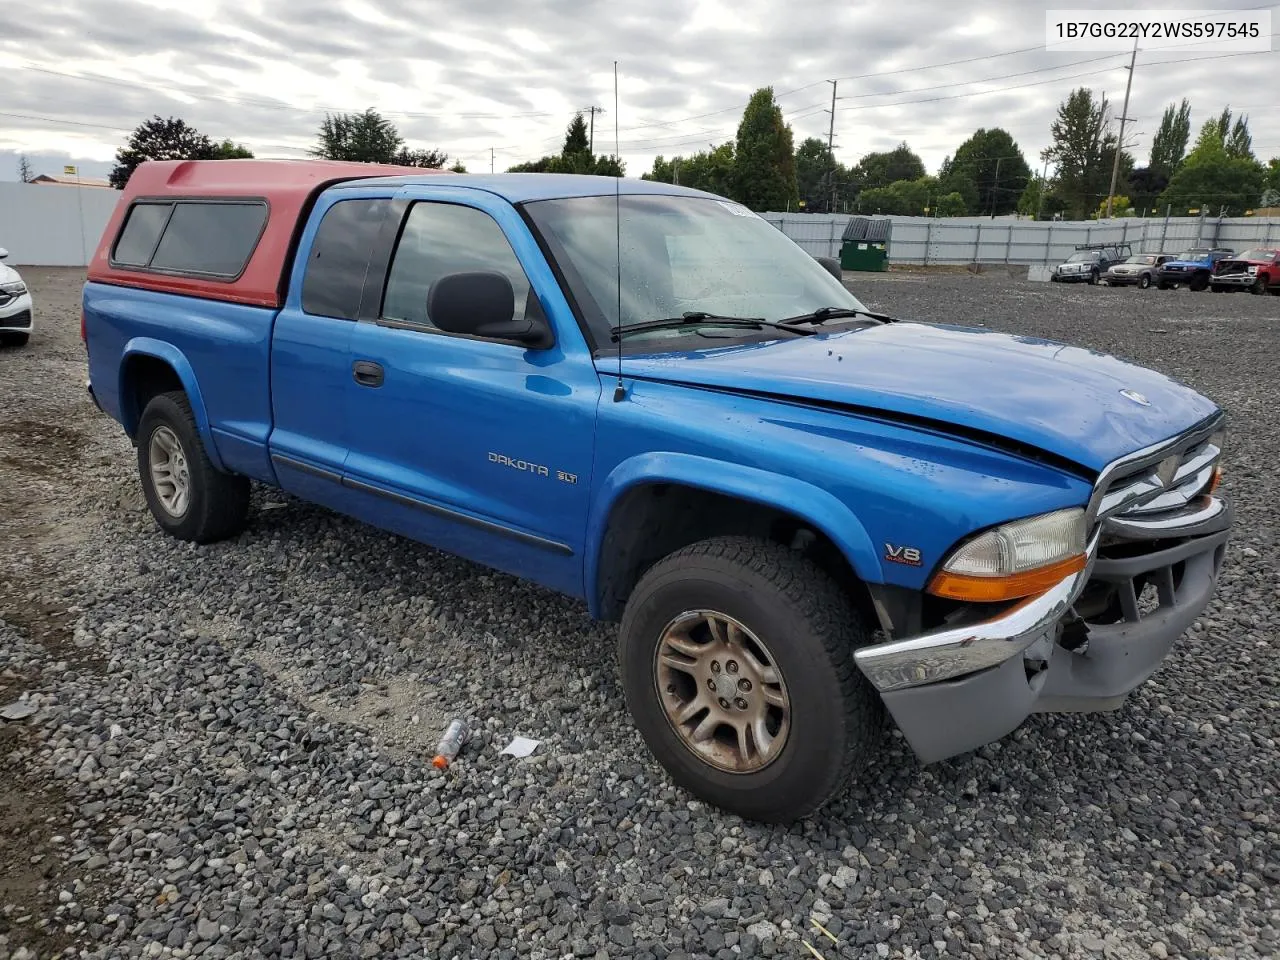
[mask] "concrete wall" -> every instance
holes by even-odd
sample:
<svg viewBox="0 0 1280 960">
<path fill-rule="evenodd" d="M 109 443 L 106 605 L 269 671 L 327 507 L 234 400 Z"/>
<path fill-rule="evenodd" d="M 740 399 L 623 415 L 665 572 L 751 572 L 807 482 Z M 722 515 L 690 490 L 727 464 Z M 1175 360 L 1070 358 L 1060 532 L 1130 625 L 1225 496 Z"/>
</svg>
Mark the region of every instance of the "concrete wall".
<svg viewBox="0 0 1280 960">
<path fill-rule="evenodd" d="M 93 255 L 102 233 L 120 195 L 119 191 L 100 188 L 61 186 L 0 182 L 0 246 L 10 252 L 7 262 L 14 265 L 85 266 Z"/>
<path fill-rule="evenodd" d="M 1201 245 L 1224 246 L 1240 252 L 1251 246 L 1280 246 L 1280 218 L 1128 218 L 1105 221 L 1064 222 L 977 218 L 934 219 L 896 216 L 884 218 L 893 221 L 888 251 L 890 262 L 906 264 L 965 264 L 972 263 L 1053 264 L 1066 259 L 1080 243 L 1128 242 L 1134 253 L 1163 251 L 1176 254 L 1187 247 Z M 764 213 L 764 217 L 813 255 L 838 257 L 843 231 L 851 217 L 846 215 Z"/>
</svg>

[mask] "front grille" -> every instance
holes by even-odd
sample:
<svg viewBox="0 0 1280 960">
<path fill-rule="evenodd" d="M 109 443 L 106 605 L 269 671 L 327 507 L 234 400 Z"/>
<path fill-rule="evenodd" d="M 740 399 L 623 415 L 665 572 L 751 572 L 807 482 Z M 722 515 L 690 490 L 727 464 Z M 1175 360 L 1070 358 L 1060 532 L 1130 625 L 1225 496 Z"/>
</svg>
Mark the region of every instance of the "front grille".
<svg viewBox="0 0 1280 960">
<path fill-rule="evenodd" d="M 1216 420 L 1166 444 L 1140 452 L 1107 468 L 1089 505 L 1094 523 L 1100 523 L 1112 517 L 1137 520 L 1148 520 L 1174 515 L 1188 507 L 1210 485 L 1221 454 L 1221 417 Z"/>
<path fill-rule="evenodd" d="M 8 317 L 0 317 L 0 328 L 19 328 L 24 329 L 31 325 L 32 315 L 31 310 L 24 310 Z"/>
</svg>

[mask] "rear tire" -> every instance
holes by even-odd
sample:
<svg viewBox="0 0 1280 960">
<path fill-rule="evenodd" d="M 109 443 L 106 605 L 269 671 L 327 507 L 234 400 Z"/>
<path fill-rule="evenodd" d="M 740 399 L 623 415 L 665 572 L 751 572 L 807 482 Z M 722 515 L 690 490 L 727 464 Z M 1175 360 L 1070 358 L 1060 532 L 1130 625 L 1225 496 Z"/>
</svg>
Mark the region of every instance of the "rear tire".
<svg viewBox="0 0 1280 960">
<path fill-rule="evenodd" d="M 681 549 L 655 564 L 640 580 L 627 603 L 619 632 L 619 661 L 627 705 L 649 749 L 677 784 L 710 804 L 752 820 L 786 823 L 818 811 L 856 772 L 866 767 L 884 735 L 883 708 L 879 697 L 854 664 L 853 651 L 868 641 L 868 630 L 836 584 L 816 565 L 780 544 L 742 537 L 709 539 Z M 768 661 L 776 684 L 757 668 Z M 756 717 L 765 735 L 754 734 Z"/>
<path fill-rule="evenodd" d="M 145 496 L 152 514 L 161 528 L 177 539 L 199 543 L 211 543 L 233 536 L 243 530 L 247 520 L 250 490 L 248 478 L 218 471 L 212 464 L 201 440 L 188 399 L 182 391 L 158 394 L 147 405 L 141 417 L 136 437 L 139 472 Z"/>
<path fill-rule="evenodd" d="M 1090 273 L 1088 281 L 1090 285 L 1098 285 L 1100 278 L 1099 272 L 1095 270 Z"/>
</svg>

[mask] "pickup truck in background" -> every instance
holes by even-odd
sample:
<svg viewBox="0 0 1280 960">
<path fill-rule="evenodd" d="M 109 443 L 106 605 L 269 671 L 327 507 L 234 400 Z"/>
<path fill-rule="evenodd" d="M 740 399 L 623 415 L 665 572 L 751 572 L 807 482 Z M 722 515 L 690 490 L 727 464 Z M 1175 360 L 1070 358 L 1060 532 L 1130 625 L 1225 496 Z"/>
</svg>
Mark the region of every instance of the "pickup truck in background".
<svg viewBox="0 0 1280 960">
<path fill-rule="evenodd" d="M 1157 285 L 1160 290 L 1175 289 L 1184 284 L 1194 291 L 1202 291 L 1209 287 L 1211 273 L 1216 263 L 1221 259 L 1233 256 L 1233 250 L 1226 248 L 1195 247 L 1185 251 L 1160 266 L 1157 276 Z"/>
<path fill-rule="evenodd" d="M 1220 259 L 1214 264 L 1210 278 L 1210 287 L 1215 292 L 1246 290 L 1256 295 L 1273 294 L 1280 295 L 1280 249 L 1268 248 L 1254 248 L 1236 256 Z"/>
<path fill-rule="evenodd" d="M 923 763 L 954 756 L 1007 735 L 1034 712 L 1113 710 L 1155 671 L 1214 593 L 1232 517 L 1217 491 L 1225 415 L 1212 401 L 1163 375 L 1085 349 L 989 331 L 898 320 L 872 312 L 790 239 L 746 208 L 717 196 L 657 182 L 541 174 L 463 175 L 325 161 L 146 162 L 132 176 L 91 263 L 82 311 L 92 397 L 135 443 L 141 485 L 158 526 L 177 538 L 205 543 L 235 536 L 248 523 L 252 480 L 583 600 L 594 617 L 619 623 L 618 662 L 627 708 L 654 757 L 692 794 L 750 819 L 785 822 L 814 812 L 854 774 L 871 774 L 887 711 Z"/>
</svg>

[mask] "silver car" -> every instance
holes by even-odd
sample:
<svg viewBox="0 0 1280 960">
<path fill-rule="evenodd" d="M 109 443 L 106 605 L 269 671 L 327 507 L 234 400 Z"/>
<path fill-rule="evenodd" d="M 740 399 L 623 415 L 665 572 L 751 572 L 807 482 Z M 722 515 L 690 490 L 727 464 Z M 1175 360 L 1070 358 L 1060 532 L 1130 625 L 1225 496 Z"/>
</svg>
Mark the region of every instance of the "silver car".
<svg viewBox="0 0 1280 960">
<path fill-rule="evenodd" d="M 1160 265 L 1174 258 L 1172 254 L 1157 254 L 1145 253 L 1130 256 L 1120 263 L 1112 265 L 1103 275 L 1102 280 L 1110 286 L 1136 285 L 1142 289 L 1147 289 L 1157 281 L 1157 273 Z"/>
</svg>

